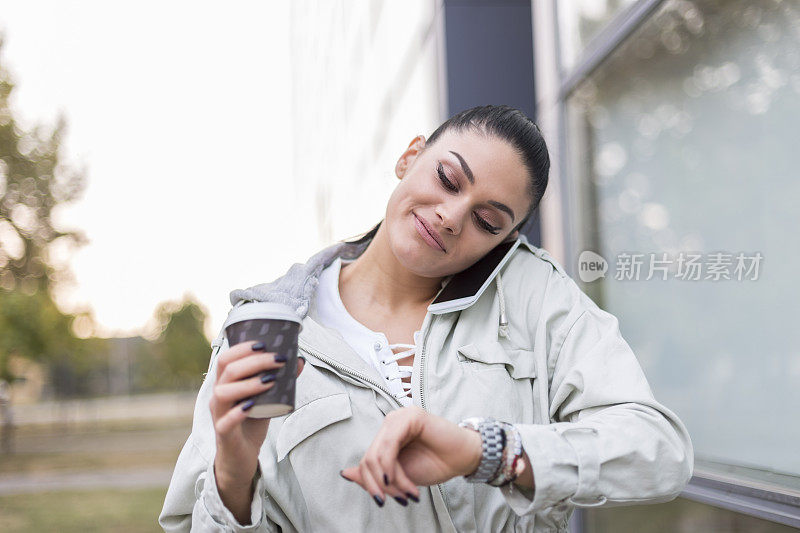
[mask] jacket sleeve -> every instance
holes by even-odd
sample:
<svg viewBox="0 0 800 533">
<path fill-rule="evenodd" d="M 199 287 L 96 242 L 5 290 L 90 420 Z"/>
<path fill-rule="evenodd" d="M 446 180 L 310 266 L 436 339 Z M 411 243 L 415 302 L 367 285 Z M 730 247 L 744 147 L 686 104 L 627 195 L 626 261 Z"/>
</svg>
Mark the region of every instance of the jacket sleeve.
<svg viewBox="0 0 800 533">
<path fill-rule="evenodd" d="M 201 386 L 195 406 L 192 431 L 178 458 L 159 518 L 159 523 L 166 532 L 180 531 L 225 532 L 254 532 L 263 533 L 280 531 L 265 514 L 265 503 L 267 496 L 260 463 L 254 478 L 254 496 L 251 505 L 251 523 L 245 526 L 237 522 L 233 515 L 224 505 L 218 493 L 213 468 L 216 445 L 209 405 L 216 374 L 216 355 L 228 347 L 222 332 L 214 343 L 208 372 Z"/>
<path fill-rule="evenodd" d="M 514 424 L 521 434 L 524 449 L 531 460 L 534 479 L 533 497 L 529 497 L 513 484 L 500 489 L 517 516 L 535 513 L 553 506 L 565 509 L 567 504 L 584 507 L 663 502 L 674 499 L 683 489 L 691 476 L 693 467 L 693 448 L 686 428 L 674 413 L 656 401 L 633 351 L 621 335 L 616 317 L 600 308 L 567 276 L 555 274 L 548 282 L 545 303 L 538 318 L 534 335 L 534 356 L 546 359 L 552 382 L 546 394 L 550 424 Z"/>
</svg>

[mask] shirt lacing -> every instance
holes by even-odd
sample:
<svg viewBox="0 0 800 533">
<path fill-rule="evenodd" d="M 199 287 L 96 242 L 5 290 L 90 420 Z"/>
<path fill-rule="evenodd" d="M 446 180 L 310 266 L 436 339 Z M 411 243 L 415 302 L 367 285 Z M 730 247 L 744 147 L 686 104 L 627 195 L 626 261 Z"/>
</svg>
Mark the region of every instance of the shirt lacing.
<svg viewBox="0 0 800 533">
<path fill-rule="evenodd" d="M 399 382 L 404 392 L 400 395 L 394 395 L 398 400 L 403 397 L 410 398 L 411 384 L 402 381 L 403 378 L 412 376 L 413 366 L 397 365 L 397 371 L 392 374 L 388 368 L 385 368 L 387 379 L 392 380 L 402 380 Z M 397 348 L 410 348 L 406 350 L 379 360 L 382 364 L 387 365 L 416 353 L 416 345 L 412 344 L 397 343 L 388 345 L 390 350 Z"/>
</svg>

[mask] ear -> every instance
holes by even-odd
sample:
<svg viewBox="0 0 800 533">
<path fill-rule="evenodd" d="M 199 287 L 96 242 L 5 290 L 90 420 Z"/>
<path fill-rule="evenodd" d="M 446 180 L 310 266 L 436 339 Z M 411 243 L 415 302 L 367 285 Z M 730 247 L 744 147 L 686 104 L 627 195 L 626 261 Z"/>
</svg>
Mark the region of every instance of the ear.
<svg viewBox="0 0 800 533">
<path fill-rule="evenodd" d="M 398 178 L 402 180 L 409 168 L 412 166 L 413 162 L 423 149 L 426 142 L 424 135 L 418 135 L 410 142 L 408 147 L 400 157 L 396 165 L 395 171 Z"/>
</svg>

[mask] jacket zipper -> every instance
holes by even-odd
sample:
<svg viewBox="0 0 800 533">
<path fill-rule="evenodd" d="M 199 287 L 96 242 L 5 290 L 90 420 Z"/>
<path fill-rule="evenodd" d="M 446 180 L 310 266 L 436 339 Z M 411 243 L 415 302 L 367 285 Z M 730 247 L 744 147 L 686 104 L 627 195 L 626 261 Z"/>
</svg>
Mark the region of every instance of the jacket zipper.
<svg viewBox="0 0 800 533">
<path fill-rule="evenodd" d="M 395 397 L 393 393 L 387 389 L 381 384 L 376 382 L 372 378 L 352 369 L 333 360 L 313 349 L 303 342 L 299 341 L 298 346 L 300 350 L 307 352 L 340 371 L 360 379 L 374 386 L 393 398 L 400 408 L 404 405 Z M 425 346 L 432 324 L 434 316 L 423 340 L 420 355 L 420 402 L 423 409 L 427 411 L 425 404 L 423 392 L 425 350 Z M 446 506 L 446 498 L 441 484 L 436 484 L 442 498 Z"/>
<path fill-rule="evenodd" d="M 333 367 L 342 372 L 358 378 L 374 386 L 384 392 L 389 396 L 392 397 L 399 407 L 404 406 L 401 402 L 395 398 L 393 393 L 387 389 L 381 384 L 373 380 L 372 378 L 339 363 L 310 348 L 304 342 L 300 341 L 298 346 L 300 350 L 304 351 L 314 356 Z"/>
<path fill-rule="evenodd" d="M 427 411 L 423 392 L 424 390 L 424 378 L 425 374 L 424 370 L 425 350 L 426 343 L 429 333 L 432 328 L 433 320 L 435 320 L 435 315 L 432 315 L 431 321 L 423 339 L 420 355 L 420 384 L 419 388 L 420 396 L 420 404 L 423 410 Z M 447 508 L 447 501 L 441 484 L 436 484 L 439 491 L 446 508 Z"/>
</svg>

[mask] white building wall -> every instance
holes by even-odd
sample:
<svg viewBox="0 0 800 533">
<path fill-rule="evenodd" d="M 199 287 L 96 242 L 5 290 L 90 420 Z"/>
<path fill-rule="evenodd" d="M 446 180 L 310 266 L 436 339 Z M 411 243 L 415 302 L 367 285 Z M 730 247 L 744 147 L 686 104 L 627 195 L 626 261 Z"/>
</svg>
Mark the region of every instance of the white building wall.
<svg viewBox="0 0 800 533">
<path fill-rule="evenodd" d="M 320 246 L 365 232 L 384 217 L 388 198 L 398 182 L 394 169 L 397 159 L 417 134 L 428 136 L 444 120 L 440 64 L 442 49 L 441 0 L 414 0 L 395 2 L 342 0 L 335 2 L 300 0 L 292 3 L 291 23 L 292 95 L 292 123 L 287 130 L 294 142 L 295 205 L 315 205 L 314 211 L 302 215 L 316 218 Z M 314 197 L 313 203 L 300 199 Z"/>
</svg>

